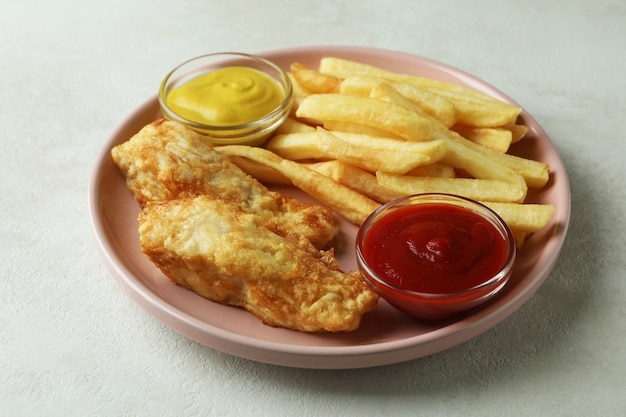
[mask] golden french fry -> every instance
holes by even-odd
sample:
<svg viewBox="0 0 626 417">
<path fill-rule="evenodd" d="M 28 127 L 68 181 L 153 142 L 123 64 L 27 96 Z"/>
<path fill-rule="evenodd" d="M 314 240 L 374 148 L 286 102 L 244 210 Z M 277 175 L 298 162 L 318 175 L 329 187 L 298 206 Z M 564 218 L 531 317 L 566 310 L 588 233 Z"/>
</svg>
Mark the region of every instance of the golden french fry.
<svg viewBox="0 0 626 417">
<path fill-rule="evenodd" d="M 456 115 L 458 122 L 471 126 L 486 127 L 498 126 L 515 122 L 521 111 L 519 107 L 498 100 L 486 94 L 473 89 L 454 84 L 417 76 L 393 73 L 374 66 L 334 57 L 324 57 L 320 62 L 319 72 L 336 76 L 344 79 L 356 75 L 367 75 L 402 82 L 420 87 L 442 96 L 453 102 L 456 110 Z"/>
<path fill-rule="evenodd" d="M 400 97 L 387 87 L 381 83 L 373 93 L 400 106 L 417 113 L 431 122 L 433 137 L 444 140 L 448 148 L 448 153 L 444 159 L 448 165 L 465 170 L 477 178 L 505 180 L 517 184 L 525 191 L 528 187 L 541 188 L 546 184 L 549 178 L 549 168 L 547 164 L 538 161 L 522 158 L 494 150 L 471 141 L 463 137 L 456 132 L 447 128 L 434 118 Z"/>
<path fill-rule="evenodd" d="M 473 142 L 502 153 L 507 152 L 512 142 L 513 138 L 512 131 L 503 127 L 487 128 L 482 128 L 459 125 L 455 125 L 451 127 L 451 129 L 467 139 Z"/>
<path fill-rule="evenodd" d="M 403 152 L 420 154 L 428 156 L 429 163 L 433 163 L 443 158 L 447 150 L 443 139 L 419 142 L 413 142 L 400 139 L 396 139 L 360 134 L 356 134 L 349 132 L 336 131 L 332 132 L 342 140 L 352 144 L 370 148 L 380 151 L 389 150 L 398 153 L 403 153 Z"/>
<path fill-rule="evenodd" d="M 445 90 L 455 92 L 461 95 L 483 101 L 489 101 L 497 103 L 503 102 L 477 90 L 459 85 L 429 78 L 406 74 L 402 74 L 388 71 L 372 65 L 340 58 L 330 57 L 323 57 L 320 61 L 319 72 L 332 75 L 342 79 L 345 79 L 351 76 L 358 75 L 374 76 L 380 78 L 404 82 L 424 88 Z"/>
<path fill-rule="evenodd" d="M 292 185 L 291 181 L 281 173 L 272 168 L 249 159 L 237 156 L 229 156 L 229 160 L 247 174 L 261 182 L 267 184 L 273 184 Z M 214 147 L 219 152 L 221 147 Z"/>
<path fill-rule="evenodd" d="M 513 170 L 523 177 L 528 187 L 540 189 L 545 186 L 549 179 L 549 165 L 540 161 L 519 157 L 511 154 L 498 152 L 483 146 L 477 144 L 462 138 L 461 141 L 465 147 L 483 155 L 487 159 L 491 160 L 501 165 L 509 168 Z"/>
<path fill-rule="evenodd" d="M 457 133 L 449 129 L 434 118 L 404 98 L 392 88 L 385 84 L 380 84 L 372 90 L 371 94 L 377 97 L 395 104 L 405 109 L 413 112 L 430 121 L 434 138 L 445 140 L 448 152 L 442 161 L 448 165 L 465 170 L 476 178 L 504 180 L 516 184 L 526 193 L 528 186 L 535 188 L 542 187 L 547 181 L 549 174 L 547 165 L 536 161 L 516 157 L 506 153 L 498 152 L 464 138 Z"/>
<path fill-rule="evenodd" d="M 227 155 L 247 158 L 272 168 L 284 175 L 297 187 L 341 215 L 354 224 L 360 225 L 380 204 L 358 192 L 327 177 L 299 163 L 283 158 L 264 148 L 240 145 L 219 146 L 219 151 Z"/>
<path fill-rule="evenodd" d="M 401 110 L 414 115 L 420 120 L 424 120 L 429 124 L 433 137 L 445 140 L 448 150 L 442 161 L 446 164 L 463 170 L 477 178 L 507 181 L 519 187 L 525 195 L 528 187 L 527 180 L 535 186 L 545 178 L 545 164 L 538 163 L 509 155 L 493 151 L 470 141 L 451 131 L 432 117 L 419 109 L 410 110 L 396 103 L 389 105 L 396 111 Z M 345 97 L 340 95 L 333 94 L 331 95 L 313 95 L 308 98 L 302 104 L 315 97 Z M 357 111 L 353 111 L 351 115 L 356 116 L 350 121 L 358 123 L 362 121 Z M 369 99 L 360 97 L 349 97 L 361 102 L 365 107 L 367 102 L 361 101 Z M 377 106 L 385 101 L 379 100 Z M 499 155 L 496 159 L 493 155 Z M 304 115 L 311 115 L 305 112 Z M 537 174 L 541 177 L 536 178 Z M 523 170 L 520 174 L 519 170 Z"/>
<path fill-rule="evenodd" d="M 431 91 L 406 83 L 391 80 L 389 84 L 401 94 L 406 97 L 412 102 L 439 121 L 445 126 L 449 127 L 455 124 L 457 120 L 457 113 L 456 108 L 453 102 L 442 95 L 436 94 Z"/>
<path fill-rule="evenodd" d="M 335 160 L 329 161 L 316 163 L 308 165 L 310 168 L 325 175 L 342 184 L 380 203 L 385 203 L 404 195 L 404 194 L 393 190 L 380 184 L 377 180 L 375 175 L 370 172 L 361 169 L 355 166 Z"/>
<path fill-rule="evenodd" d="M 525 196 L 522 190 L 513 186 L 508 182 L 499 180 L 464 178 L 419 177 L 404 175 L 396 175 L 384 172 L 377 172 L 376 176 L 380 184 L 386 187 L 405 194 L 438 193 L 444 193 L 460 195 L 475 200 L 486 201 L 509 202 L 522 202 Z"/>
<path fill-rule="evenodd" d="M 440 136 L 446 143 L 448 151 L 441 161 L 443 163 L 465 171 L 476 179 L 487 179 L 504 181 L 510 183 L 510 187 L 515 187 L 522 191 L 522 196 L 519 200 L 520 203 L 525 199 L 528 188 L 525 178 L 518 172 L 481 152 L 468 146 L 471 142 L 458 135 L 445 134 Z M 493 152 L 494 154 L 503 155 L 497 152 Z M 473 145 L 483 148 L 482 146 L 474 144 Z"/>
<path fill-rule="evenodd" d="M 340 79 L 332 75 L 324 74 L 298 63 L 292 63 L 290 69 L 293 76 L 298 83 L 300 85 L 313 93 L 333 93 L 337 92 L 341 81 Z"/>
<path fill-rule="evenodd" d="M 511 232 L 514 238 L 517 248 L 521 248 L 524 244 L 527 237 L 529 233 L 512 229 L 511 228 Z"/>
<path fill-rule="evenodd" d="M 407 143 L 385 138 L 369 138 L 365 140 L 356 141 L 344 140 L 324 129 L 318 128 L 319 143 L 325 150 L 334 155 L 337 160 L 355 165 L 372 172 L 381 169 L 401 174 L 405 173 L 418 166 L 435 162 L 443 157 L 445 150 L 444 141 L 431 141 L 424 143 L 414 142 L 412 147 L 407 145 L 402 153 L 393 149 L 396 141 L 399 147 Z M 423 148 L 429 147 L 428 152 L 418 151 L 413 151 L 416 146 Z M 363 138 L 352 135 L 352 139 Z"/>
<path fill-rule="evenodd" d="M 528 131 L 528 127 L 526 125 L 516 124 L 508 124 L 501 127 L 503 128 L 511 131 L 512 137 L 512 143 L 516 143 L 522 139 L 523 138 L 524 138 Z"/>
<path fill-rule="evenodd" d="M 369 126 L 357 123 L 337 121 L 323 121 L 323 127 L 331 131 L 353 133 L 367 135 L 375 137 L 379 137 L 395 139 L 404 141 L 406 140 L 392 133 Z"/>
<path fill-rule="evenodd" d="M 463 93 L 434 87 L 427 88 L 434 93 L 440 94 L 453 102 L 456 110 L 457 122 L 465 125 L 479 127 L 495 127 L 507 124 L 514 124 L 521 112 L 521 108 L 499 101 L 491 101 L 486 99 L 482 99 Z"/>
<path fill-rule="evenodd" d="M 277 129 L 274 134 L 275 135 L 295 133 L 314 133 L 316 129 L 312 126 L 290 117 L 288 117 Z"/>
<path fill-rule="evenodd" d="M 326 57 L 321 60 L 317 71 L 297 65 L 293 67 L 303 82 L 324 94 L 307 94 L 299 104 L 295 114 L 300 125 L 289 122 L 268 144 L 270 149 L 290 159 L 299 160 L 306 158 L 323 162 L 311 163 L 310 168 L 335 183 L 341 184 L 367 200 L 383 203 L 402 195 L 426 192 L 447 192 L 466 196 L 492 206 L 505 220 L 513 232 L 518 246 L 522 245 L 527 235 L 545 226 L 554 212 L 554 207 L 547 205 L 523 204 L 529 187 L 538 188 L 544 187 L 549 178 L 549 166 L 544 163 L 507 154 L 509 145 L 518 141 L 526 135 L 528 128 L 516 121 L 522 109 L 476 90 L 458 85 L 416 76 L 393 73 L 374 66 L 338 58 Z M 444 147 L 443 155 L 431 154 L 432 162 L 421 164 L 407 171 L 394 154 L 410 153 L 407 147 L 413 144 L 433 144 Z M 373 173 L 374 167 L 383 168 L 382 160 L 391 160 L 390 165 Z M 317 133 L 313 137 L 312 126 L 322 126 Z M 364 165 L 367 159 L 378 162 Z"/>
<path fill-rule="evenodd" d="M 401 107 L 409 111 L 417 114 L 424 118 L 436 120 L 432 115 L 430 115 L 424 110 L 415 104 L 410 100 L 389 84 L 382 81 L 373 87 L 370 92 L 370 97 L 384 101 Z M 437 121 L 439 124 L 443 126 L 443 124 Z"/>
<path fill-rule="evenodd" d="M 411 170 L 418 166 L 434 163 L 445 155 L 446 149 L 444 142 L 440 140 L 423 142 L 410 142 L 345 132 L 330 132 L 322 128 L 318 128 L 316 134 L 308 133 L 281 135 L 275 136 L 268 141 L 266 148 L 284 158 L 295 160 L 322 159 L 335 159 L 358 166 L 363 169 L 373 172 L 380 170 L 402 174 Z"/>
<path fill-rule="evenodd" d="M 292 99 L 292 107 L 290 113 L 290 117 L 294 117 L 298 107 L 301 101 L 308 96 L 312 94 L 309 90 L 300 85 L 291 72 L 288 72 L 287 75 L 291 82 L 293 90 Z"/>
<path fill-rule="evenodd" d="M 445 141 L 448 149 L 446 156 L 441 160 L 446 164 L 464 170 L 476 178 L 504 180 L 516 184 L 526 193 L 528 187 L 542 187 L 547 181 L 549 173 L 547 165 L 536 161 L 520 158 L 506 153 L 498 152 L 473 142 L 463 137 L 451 130 L 423 111 L 400 97 L 382 83 L 374 93 L 408 110 L 414 111 L 431 122 L 432 136 Z"/>
<path fill-rule="evenodd" d="M 372 65 L 341 58 L 328 56 L 330 57 L 323 57 L 320 61 L 319 72 L 326 74 L 330 74 L 345 79 L 354 75 L 364 75 L 400 81 L 415 85 L 421 87 L 447 89 L 445 90 L 454 91 L 483 100 L 493 101 L 497 100 L 483 93 L 476 90 L 458 85 L 429 78 L 392 72 L 383 69 Z"/>
<path fill-rule="evenodd" d="M 388 84 L 413 103 L 438 120 L 446 126 L 452 126 L 456 121 L 456 111 L 453 103 L 449 100 L 442 96 L 425 89 L 406 83 L 389 79 L 385 80 L 374 76 L 351 76 L 343 80 L 339 87 L 339 93 L 344 94 L 355 95 L 367 97 L 380 83 L 384 83 Z"/>
<path fill-rule="evenodd" d="M 479 178 L 508 180 L 518 184 L 523 190 L 528 187 L 541 188 L 546 184 L 549 178 L 549 168 L 547 164 L 537 161 L 518 157 L 483 146 L 463 137 L 456 132 L 449 129 L 434 118 L 424 112 L 419 108 L 408 103 L 382 83 L 371 92 L 378 97 L 390 101 L 408 110 L 414 111 L 430 121 L 433 131 L 433 137 L 445 140 L 449 150 L 447 157 L 450 165 L 466 170 Z M 497 168 L 498 163 L 501 168 L 506 166 L 500 176 L 491 168 Z M 518 176 L 511 174 L 507 168 L 511 169 L 524 179 L 524 185 Z M 471 151 L 476 151 L 488 157 L 486 159 Z M 494 161 L 497 165 L 493 166 Z M 479 164 L 487 164 L 482 166 Z"/>
<path fill-rule="evenodd" d="M 339 161 L 335 160 L 328 160 L 330 161 L 317 162 L 309 163 L 304 165 L 311 169 L 336 181 L 336 182 L 340 182 L 335 177 L 335 172 L 337 167 L 343 163 Z"/>
<path fill-rule="evenodd" d="M 380 83 L 371 88 L 370 95 L 394 104 L 409 111 L 413 112 L 430 121 L 436 136 L 446 142 L 448 151 L 442 161 L 450 166 L 462 169 L 477 178 L 487 180 L 497 180 L 499 185 L 503 185 L 502 181 L 510 183 L 509 188 L 515 199 L 511 200 L 507 199 L 502 201 L 512 201 L 521 202 L 525 199 L 528 185 L 524 176 L 518 172 L 514 168 L 526 167 L 528 165 L 536 167 L 538 165 L 532 161 L 528 162 L 520 161 L 515 158 L 506 157 L 501 159 L 508 161 L 510 166 L 512 162 L 518 163 L 514 166 L 510 167 L 492 158 L 488 158 L 483 154 L 487 152 L 490 157 L 494 152 L 490 150 L 481 153 L 477 152 L 481 147 L 474 146 L 470 147 L 471 142 L 449 131 L 449 129 L 419 108 L 386 83 Z"/>
<path fill-rule="evenodd" d="M 525 203 L 521 204 L 493 202 L 481 202 L 496 212 L 507 224 L 510 229 L 525 233 L 532 233 L 541 229 L 547 225 L 555 211 L 554 206 L 550 205 Z"/>
<path fill-rule="evenodd" d="M 301 117 L 325 121 L 340 121 L 358 123 L 377 128 L 397 135 L 407 140 L 414 141 L 431 140 L 431 123 L 425 118 L 404 108 L 375 99 L 366 97 L 350 96 L 339 94 L 312 94 L 302 101 L 296 113 L 297 117 Z"/>
<path fill-rule="evenodd" d="M 372 89 L 376 85 L 381 82 L 384 82 L 385 80 L 375 76 L 361 75 L 352 75 L 345 78 L 343 78 L 339 86 L 338 93 L 346 95 L 353 95 L 357 96 L 368 97 Z"/>
<path fill-rule="evenodd" d="M 456 173 L 453 167 L 436 162 L 434 163 L 417 167 L 410 171 L 405 174 L 418 177 L 430 177 L 449 178 L 453 178 L 457 177 Z"/>
</svg>

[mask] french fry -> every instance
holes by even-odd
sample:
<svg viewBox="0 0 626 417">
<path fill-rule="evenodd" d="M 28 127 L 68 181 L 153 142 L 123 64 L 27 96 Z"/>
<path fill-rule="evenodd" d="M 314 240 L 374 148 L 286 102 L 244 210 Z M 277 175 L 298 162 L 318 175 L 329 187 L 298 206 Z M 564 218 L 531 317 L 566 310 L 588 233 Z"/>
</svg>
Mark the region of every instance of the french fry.
<svg viewBox="0 0 626 417">
<path fill-rule="evenodd" d="M 428 177 L 449 178 L 453 178 L 457 177 L 456 173 L 453 167 L 436 162 L 434 163 L 417 167 L 410 171 L 405 174 L 419 177 Z"/>
<path fill-rule="evenodd" d="M 390 85 L 400 93 L 426 112 L 432 116 L 445 126 L 449 127 L 455 124 L 457 120 L 457 114 L 455 106 L 453 102 L 442 95 L 436 94 L 431 91 L 407 83 L 390 80 Z"/>
<path fill-rule="evenodd" d="M 344 162 L 349 163 L 373 172 L 380 169 L 402 174 L 407 172 L 418 166 L 435 162 L 443 157 L 445 150 L 444 141 L 431 141 L 424 143 L 415 142 L 413 148 L 407 145 L 402 153 L 393 149 L 394 142 L 402 143 L 393 139 L 379 138 L 369 138 L 369 141 L 346 141 L 324 129 L 318 127 L 318 135 L 321 146 L 330 153 L 335 154 L 335 159 Z M 420 148 L 429 147 L 428 152 L 419 151 L 413 152 L 415 146 L 426 145 Z"/>
<path fill-rule="evenodd" d="M 241 145 L 228 145 L 217 147 L 222 154 L 247 158 L 274 169 L 282 174 L 292 182 L 292 184 L 335 211 L 354 224 L 359 225 L 376 209 L 381 205 L 377 202 L 350 188 L 337 182 L 332 179 L 296 162 L 283 158 L 264 148 Z"/>
<path fill-rule="evenodd" d="M 290 113 L 290 117 L 294 118 L 298 107 L 302 100 L 308 96 L 312 94 L 311 92 L 299 84 L 297 80 L 294 78 L 293 74 L 289 72 L 287 75 L 290 80 L 293 89 L 292 100 L 292 107 Z"/>
<path fill-rule="evenodd" d="M 315 70 L 309 68 L 299 63 L 292 63 L 290 69 L 293 76 L 300 86 L 314 93 L 334 93 L 338 91 L 341 80 L 334 76 L 327 74 L 323 74 Z"/>
<path fill-rule="evenodd" d="M 424 112 L 387 84 L 380 83 L 369 93 L 375 97 L 393 103 L 401 107 L 414 112 L 431 121 L 434 132 L 434 137 L 438 137 L 445 142 L 448 151 L 442 160 L 446 164 L 464 170 L 476 178 L 486 180 L 497 180 L 496 184 L 500 184 L 504 181 L 509 183 L 508 187 L 511 188 L 512 195 L 516 195 L 515 200 L 503 200 L 521 202 L 526 198 L 527 186 L 524 177 L 510 168 L 487 157 L 468 146 L 470 142 L 453 133 L 445 126 L 429 115 Z"/>
<path fill-rule="evenodd" d="M 454 84 L 417 76 L 394 73 L 370 65 L 333 57 L 324 57 L 320 62 L 320 72 L 345 79 L 351 76 L 358 75 L 375 76 L 384 79 L 402 82 L 426 89 L 446 98 L 454 103 L 457 121 L 465 125 L 481 127 L 491 127 L 514 123 L 521 112 L 519 107 L 498 100 L 486 94 L 473 89 Z"/>
<path fill-rule="evenodd" d="M 481 152 L 468 146 L 468 141 L 457 134 L 456 136 L 452 135 L 444 135 L 441 137 L 445 140 L 448 150 L 445 157 L 441 160 L 443 163 L 465 171 L 475 178 L 480 179 L 487 179 L 504 181 L 509 183 L 511 187 L 516 187 L 523 192 L 519 202 L 521 202 L 525 199 L 528 188 L 525 178 L 516 171 Z M 502 155 L 501 153 L 493 152 L 495 154 Z"/>
<path fill-rule="evenodd" d="M 301 117 L 325 121 L 338 121 L 359 123 L 392 133 L 410 141 L 422 141 L 431 139 L 431 123 L 425 118 L 418 115 L 399 106 L 391 105 L 380 100 L 365 97 L 351 96 L 334 93 L 336 94 L 313 94 L 302 101 L 296 113 L 297 117 Z"/>
<path fill-rule="evenodd" d="M 374 76 L 351 76 L 341 81 L 338 91 L 342 94 L 357 95 L 366 97 L 382 82 L 388 84 L 413 103 L 438 120 L 445 126 L 452 126 L 456 121 L 456 111 L 453 103 L 444 97 L 422 88 L 403 82 L 391 80 L 383 80 Z"/>
<path fill-rule="evenodd" d="M 491 101 L 497 101 L 497 100 L 479 91 L 456 84 L 441 81 L 429 78 L 391 72 L 372 65 L 341 58 L 328 56 L 321 59 L 319 66 L 319 72 L 326 74 L 330 74 L 345 79 L 354 75 L 361 75 L 372 76 L 384 79 L 388 79 L 400 81 L 426 88 L 435 88 L 457 92 L 469 96 L 482 100 Z"/>
<path fill-rule="evenodd" d="M 445 97 L 453 102 L 455 107 L 456 112 L 457 122 L 465 125 L 477 127 L 495 127 L 507 124 L 514 124 L 521 112 L 521 108 L 509 104 L 504 102 L 482 99 L 463 93 L 446 89 L 431 87 L 429 90 Z"/>
<path fill-rule="evenodd" d="M 277 135 L 295 133 L 313 133 L 316 129 L 312 126 L 290 117 L 288 117 L 277 129 L 274 134 Z"/>
<path fill-rule="evenodd" d="M 496 179 L 510 182 L 517 185 L 525 194 L 529 185 L 535 187 L 544 185 L 548 177 L 548 169 L 547 165 L 536 161 L 520 158 L 504 153 L 495 151 L 466 139 L 445 126 L 416 106 L 388 85 L 381 83 L 371 91 L 371 95 L 394 104 L 409 111 L 413 112 L 430 121 L 434 137 L 445 141 L 448 149 L 447 155 L 443 158 L 443 162 L 454 167 L 464 170 L 477 178 L 486 179 Z"/>
<path fill-rule="evenodd" d="M 427 177 L 418 177 L 406 175 L 396 175 L 384 172 L 377 172 L 376 176 L 380 184 L 405 195 L 411 194 L 432 193 L 445 193 L 458 195 L 475 200 L 485 201 L 508 202 L 522 202 L 525 196 L 523 191 L 516 187 L 512 187 L 509 182 L 498 180 L 466 178 L 449 178 Z"/>
<path fill-rule="evenodd" d="M 412 75 L 393 73 L 374 66 L 332 57 L 322 58 L 318 70 L 294 63 L 289 74 L 297 90 L 293 114 L 266 144 L 268 150 L 234 146 L 217 147 L 246 171 L 266 182 L 292 183 L 358 225 L 379 205 L 406 194 L 440 192 L 461 195 L 482 202 L 500 214 L 513 232 L 517 245 L 521 248 L 527 236 L 546 226 L 554 212 L 554 206 L 524 203 L 529 188 L 543 188 L 549 179 L 549 166 L 544 163 L 508 154 L 510 145 L 522 139 L 529 129 L 518 121 L 521 108 L 467 87 Z"/>
<path fill-rule="evenodd" d="M 363 169 L 373 172 L 380 170 L 402 174 L 407 172 L 421 165 L 426 165 L 436 162 L 445 155 L 446 149 L 444 142 L 440 140 L 423 142 L 409 142 L 392 139 L 342 132 L 330 132 L 322 128 L 318 128 L 316 133 L 306 133 L 275 136 L 268 141 L 266 148 L 280 156 L 291 160 L 328 159 L 334 159 L 355 165 Z"/>
<path fill-rule="evenodd" d="M 435 140 L 420 142 L 413 142 L 369 135 L 355 134 L 348 132 L 337 131 L 333 133 L 341 139 L 352 144 L 383 151 L 388 150 L 400 153 L 402 152 L 415 153 L 419 153 L 428 157 L 429 163 L 433 163 L 443 158 L 446 152 L 445 144 L 443 140 Z"/>
<path fill-rule="evenodd" d="M 524 138 L 527 133 L 529 129 L 526 125 L 518 124 L 509 124 L 501 126 L 501 128 L 506 129 L 511 131 L 512 137 L 512 143 L 516 143 L 518 142 L 523 138 Z"/>
<path fill-rule="evenodd" d="M 551 205 L 543 204 L 517 204 L 493 202 L 487 202 L 483 201 L 482 203 L 496 212 L 511 229 L 525 233 L 532 233 L 537 231 L 546 226 L 554 213 L 555 207 Z"/>
<path fill-rule="evenodd" d="M 404 195 L 403 193 L 392 190 L 380 184 L 373 173 L 361 169 L 352 165 L 335 160 L 331 161 L 321 162 L 308 165 L 310 168 L 325 175 L 342 184 L 380 203 L 385 203 Z"/>
<path fill-rule="evenodd" d="M 529 234 L 529 233 L 516 230 L 512 229 L 511 232 L 514 238 L 516 245 L 518 249 L 522 247 L 524 244 L 526 239 Z"/>
<path fill-rule="evenodd" d="M 389 84 L 385 82 L 380 82 L 371 89 L 369 97 L 382 100 L 392 104 L 397 105 L 428 120 L 432 119 L 434 124 L 437 126 L 445 126 L 434 118 L 433 116 L 429 114 L 419 106 L 415 104 L 409 99 Z"/>
<path fill-rule="evenodd" d="M 513 170 L 523 177 L 528 187 L 539 189 L 545 186 L 549 179 L 549 165 L 545 163 L 538 161 L 520 157 L 511 154 L 498 152 L 483 146 L 481 146 L 465 139 L 461 138 L 460 141 L 465 147 L 483 155 L 487 159 L 491 160 Z"/>
<path fill-rule="evenodd" d="M 339 86 L 338 93 L 346 95 L 352 95 L 364 97 L 368 97 L 372 89 L 380 82 L 384 82 L 386 81 L 376 76 L 362 75 L 350 75 L 349 77 L 343 78 Z"/>
<path fill-rule="evenodd" d="M 331 131 L 337 131 L 351 133 L 362 134 L 377 137 L 381 137 L 401 140 L 404 141 L 406 140 L 401 137 L 389 132 L 374 127 L 352 122 L 332 121 L 323 121 L 323 127 Z"/>
<path fill-rule="evenodd" d="M 229 160 L 247 174 L 261 182 L 267 184 L 273 184 L 292 185 L 291 181 L 281 173 L 272 168 L 249 159 L 237 156 L 229 156 Z M 219 147 L 214 148 L 219 151 Z"/>
<path fill-rule="evenodd" d="M 459 125 L 455 125 L 451 127 L 451 129 L 467 139 L 473 142 L 502 153 L 507 152 L 513 140 L 513 135 L 511 130 L 505 128 L 499 127 L 492 128 L 474 127 Z"/>
</svg>

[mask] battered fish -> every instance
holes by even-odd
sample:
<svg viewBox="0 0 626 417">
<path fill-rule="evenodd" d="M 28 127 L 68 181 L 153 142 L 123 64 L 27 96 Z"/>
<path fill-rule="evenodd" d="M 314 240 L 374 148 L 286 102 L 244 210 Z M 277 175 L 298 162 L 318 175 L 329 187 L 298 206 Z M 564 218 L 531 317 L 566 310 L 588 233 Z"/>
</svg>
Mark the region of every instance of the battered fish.
<svg viewBox="0 0 626 417">
<path fill-rule="evenodd" d="M 293 236 L 303 237 L 309 240 L 318 248 L 326 248 L 338 232 L 338 225 L 331 211 L 325 207 L 303 203 L 293 198 L 270 191 L 258 181 L 246 174 L 226 157 L 218 152 L 199 134 L 179 123 L 161 119 L 147 125 L 128 141 L 112 148 L 111 156 L 126 178 L 127 185 L 142 208 L 148 201 L 160 201 L 192 197 L 203 195 L 225 202 L 246 212 L 256 214 L 270 230 L 284 237 Z"/>
<path fill-rule="evenodd" d="M 206 298 L 225 304 L 242 307 L 253 313 L 268 325 L 308 332 L 327 332 L 350 331 L 359 327 L 362 316 L 376 305 L 378 298 L 356 272 L 342 273 L 332 253 L 318 250 L 305 240 L 288 236 L 280 236 L 267 228 L 262 218 L 226 202 L 203 195 L 193 198 L 155 202 L 147 202 L 139 217 L 139 231 L 142 250 L 162 272 L 174 282 L 191 290 Z"/>
</svg>

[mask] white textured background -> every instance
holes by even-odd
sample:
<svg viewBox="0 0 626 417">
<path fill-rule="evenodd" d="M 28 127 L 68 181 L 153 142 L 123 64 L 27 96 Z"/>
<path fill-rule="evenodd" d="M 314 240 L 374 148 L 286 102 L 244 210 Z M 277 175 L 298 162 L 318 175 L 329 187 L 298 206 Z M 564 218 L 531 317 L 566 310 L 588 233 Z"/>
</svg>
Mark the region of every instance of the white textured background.
<svg viewBox="0 0 626 417">
<path fill-rule="evenodd" d="M 549 2 L 538 0 L 518 1 L 404 0 L 265 1 L 219 0 L 146 1 L 6 0 L 0 6 L 0 189 L 1 195 L 0 256 L 0 416 L 123 416 L 262 415 L 283 416 L 346 415 L 505 416 L 626 416 L 626 239 L 624 175 L 626 94 L 626 4 L 620 0 Z M 140 309 L 111 278 L 98 254 L 88 219 L 87 188 L 89 174 L 101 145 L 125 116 L 155 92 L 163 75 L 179 61 L 208 52 L 230 50 L 255 52 L 289 47 L 326 44 L 379 47 L 426 56 L 470 72 L 507 93 L 534 115 L 552 138 L 567 166 L 572 189 L 572 222 L 562 254 L 551 276 L 530 301 L 503 323 L 464 344 L 433 356 L 401 364 L 364 370 L 322 371 L 282 368 L 239 359 L 192 342 L 164 326 Z"/>
</svg>

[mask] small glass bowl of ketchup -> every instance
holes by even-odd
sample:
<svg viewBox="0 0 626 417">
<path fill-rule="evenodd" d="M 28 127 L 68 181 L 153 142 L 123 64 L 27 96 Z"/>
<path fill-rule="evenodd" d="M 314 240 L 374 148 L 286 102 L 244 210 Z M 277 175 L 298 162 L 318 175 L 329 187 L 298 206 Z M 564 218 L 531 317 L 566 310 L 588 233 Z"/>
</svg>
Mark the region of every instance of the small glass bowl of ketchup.
<svg viewBox="0 0 626 417">
<path fill-rule="evenodd" d="M 201 56 L 191 59 L 174 68 L 162 81 L 159 92 L 159 102 L 164 118 L 179 122 L 206 136 L 209 141 L 217 145 L 232 145 L 236 144 L 261 145 L 289 115 L 292 105 L 293 88 L 287 73 L 273 62 L 258 56 L 243 53 L 221 52 Z"/>
<path fill-rule="evenodd" d="M 419 319 L 436 320 L 457 316 L 490 300 L 503 288 L 511 275 L 516 254 L 515 239 L 504 221 L 494 212 L 484 205 L 466 198 L 447 194 L 421 194 L 403 197 L 385 204 L 371 214 L 361 226 L 356 239 L 357 264 L 362 275 L 371 288 L 393 306 Z"/>
</svg>

